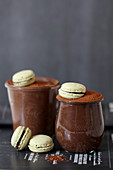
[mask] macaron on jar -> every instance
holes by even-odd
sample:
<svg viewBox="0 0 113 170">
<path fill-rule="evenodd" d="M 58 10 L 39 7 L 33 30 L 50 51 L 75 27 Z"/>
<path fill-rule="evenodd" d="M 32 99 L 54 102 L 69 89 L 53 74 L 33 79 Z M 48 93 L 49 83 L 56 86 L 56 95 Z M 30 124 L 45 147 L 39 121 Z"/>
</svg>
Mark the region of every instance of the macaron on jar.
<svg viewBox="0 0 113 170">
<path fill-rule="evenodd" d="M 12 80 L 10 80 L 5 83 L 5 87 L 7 88 L 9 101 L 12 115 L 13 127 L 14 131 L 18 126 L 23 126 L 28 127 L 30 128 L 32 132 L 32 136 L 34 135 L 41 134 L 52 135 L 54 131 L 54 125 L 56 110 L 56 100 L 57 90 L 59 86 L 59 81 L 55 79 L 43 77 L 35 77 L 34 71 L 30 70 L 23 70 L 13 75 Z"/>
<path fill-rule="evenodd" d="M 104 133 L 104 123 L 102 110 L 101 101 L 103 100 L 103 96 L 99 93 L 93 91 L 87 90 L 86 89 L 84 85 L 76 83 L 72 83 L 71 82 L 67 83 L 64 83 L 59 90 L 59 93 L 56 98 L 59 102 L 57 114 L 55 124 L 55 131 L 56 137 L 61 147 L 65 150 L 71 152 L 88 152 L 94 150 L 98 148 L 102 140 Z"/>
</svg>

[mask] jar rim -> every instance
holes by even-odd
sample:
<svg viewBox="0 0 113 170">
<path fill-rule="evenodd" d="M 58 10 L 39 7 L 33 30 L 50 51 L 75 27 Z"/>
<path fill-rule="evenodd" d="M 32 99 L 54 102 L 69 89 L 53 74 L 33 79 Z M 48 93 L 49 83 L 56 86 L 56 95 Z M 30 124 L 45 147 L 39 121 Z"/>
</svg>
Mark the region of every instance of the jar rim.
<svg viewBox="0 0 113 170">
<path fill-rule="evenodd" d="M 75 99 L 67 99 L 62 97 L 58 94 L 56 97 L 58 101 L 61 101 L 67 103 L 74 103 L 72 104 L 77 103 L 75 104 L 79 103 L 77 104 L 82 103 L 80 104 L 84 103 L 82 104 L 87 103 L 93 103 L 103 101 L 104 99 L 103 95 L 97 92 L 89 90 L 86 90 L 86 91 L 85 95 L 79 98 Z"/>
<path fill-rule="evenodd" d="M 12 83 L 11 84 L 12 80 L 9 80 L 5 82 L 5 87 L 8 88 L 12 89 L 13 90 L 20 90 L 24 91 L 33 90 L 43 89 L 54 88 L 58 88 L 60 86 L 60 82 L 57 80 L 52 78 L 44 77 L 36 77 L 35 80 L 38 81 L 38 80 L 43 82 L 46 81 L 44 82 L 49 82 L 53 83 L 53 84 L 45 86 L 38 86 L 40 87 L 36 86 L 30 86 L 30 85 L 22 87 L 16 86 L 15 87 Z"/>
</svg>

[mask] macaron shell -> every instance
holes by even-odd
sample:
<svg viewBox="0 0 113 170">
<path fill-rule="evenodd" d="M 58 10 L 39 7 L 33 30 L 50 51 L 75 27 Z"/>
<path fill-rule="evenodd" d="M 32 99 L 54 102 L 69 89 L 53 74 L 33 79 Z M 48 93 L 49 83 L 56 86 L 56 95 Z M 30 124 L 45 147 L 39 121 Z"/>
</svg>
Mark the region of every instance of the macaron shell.
<svg viewBox="0 0 113 170">
<path fill-rule="evenodd" d="M 61 90 L 63 89 L 59 89 L 59 95 L 62 97 L 69 99 L 76 99 L 81 97 L 85 95 L 83 94 L 84 93 L 80 94 L 71 93 L 67 92 Z"/>
<path fill-rule="evenodd" d="M 41 135 L 36 135 L 31 138 L 29 144 L 32 145 L 36 145 L 40 147 L 41 146 L 45 146 L 51 143 L 52 143 L 52 138 L 51 137 L 46 135 L 43 135 L 39 134 Z"/>
<path fill-rule="evenodd" d="M 23 70 L 19 72 L 18 72 L 13 75 L 12 80 L 15 82 L 25 81 L 30 79 L 30 78 L 34 77 L 34 72 L 31 70 Z"/>
<path fill-rule="evenodd" d="M 69 82 L 62 84 L 61 88 L 63 91 L 70 92 L 74 92 L 85 93 L 86 91 L 86 87 L 83 85 L 79 83 Z"/>
<path fill-rule="evenodd" d="M 35 147 L 29 145 L 29 147 L 28 145 L 29 149 L 33 152 L 37 152 L 40 153 L 47 152 L 53 149 L 54 148 L 54 144 L 51 144 L 53 145 L 46 147 L 48 146 L 44 147 L 40 147 L 40 148 L 35 146 Z"/>
<path fill-rule="evenodd" d="M 28 142 L 31 136 L 31 131 L 28 127 L 25 131 L 24 136 L 22 138 L 18 147 L 18 150 L 20 150 L 24 149 Z"/>
<path fill-rule="evenodd" d="M 26 127 L 20 126 L 17 128 L 16 129 L 13 134 L 11 140 L 11 144 L 15 149 L 16 147 L 18 142 L 25 128 Z"/>
</svg>

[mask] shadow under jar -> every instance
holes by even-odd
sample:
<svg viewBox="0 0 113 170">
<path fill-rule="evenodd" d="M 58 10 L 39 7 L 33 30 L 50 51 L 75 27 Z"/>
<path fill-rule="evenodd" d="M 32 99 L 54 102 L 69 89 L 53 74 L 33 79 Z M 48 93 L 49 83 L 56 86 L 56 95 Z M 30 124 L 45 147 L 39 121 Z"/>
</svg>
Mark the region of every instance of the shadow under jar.
<svg viewBox="0 0 113 170">
<path fill-rule="evenodd" d="M 94 150 L 98 148 L 102 140 L 104 133 L 104 123 L 102 110 L 101 101 L 104 97 L 99 93 L 92 91 L 87 90 L 85 95 L 82 97 L 78 99 L 66 99 L 57 94 L 57 97 L 59 104 L 56 118 L 55 127 L 55 132 L 57 140 L 62 148 L 67 151 L 72 152 L 88 152 L 92 150 Z"/>
</svg>

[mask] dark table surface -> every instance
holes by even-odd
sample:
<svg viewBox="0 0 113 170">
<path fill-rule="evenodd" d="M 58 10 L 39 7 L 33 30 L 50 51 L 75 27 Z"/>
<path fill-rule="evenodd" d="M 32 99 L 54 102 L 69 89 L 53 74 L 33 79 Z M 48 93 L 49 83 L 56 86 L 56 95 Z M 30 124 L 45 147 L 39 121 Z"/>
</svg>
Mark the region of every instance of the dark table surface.
<svg viewBox="0 0 113 170">
<path fill-rule="evenodd" d="M 113 125 L 112 127 L 113 121 L 113 116 L 112 107 L 112 103 L 111 106 L 108 104 L 103 106 L 104 116 L 106 128 L 105 126 L 105 132 L 104 137 L 100 146 L 97 151 L 93 151 L 90 153 L 80 153 L 82 154 L 77 153 L 73 153 L 65 152 L 65 151 L 61 149 L 56 140 L 54 135 L 53 134 L 53 139 L 55 144 L 55 148 L 51 152 L 43 154 L 34 153 L 28 150 L 27 148 L 22 151 L 18 151 L 11 146 L 10 141 L 13 131 L 11 118 L 10 111 L 8 107 L 8 106 L 1 107 L 0 114 L 1 118 L 0 125 L 0 170 L 25 169 L 25 170 L 34 169 L 39 169 L 43 170 L 48 169 L 54 169 L 52 170 L 59 169 L 67 169 L 71 170 L 76 169 L 87 169 L 89 170 L 94 168 L 98 170 L 103 169 L 107 170 L 109 169 L 113 169 Z M 53 164 L 56 162 L 49 162 L 44 158 L 48 155 L 55 154 L 57 154 L 55 153 L 62 154 L 66 157 L 66 160 L 58 163 L 59 164 Z"/>
</svg>

